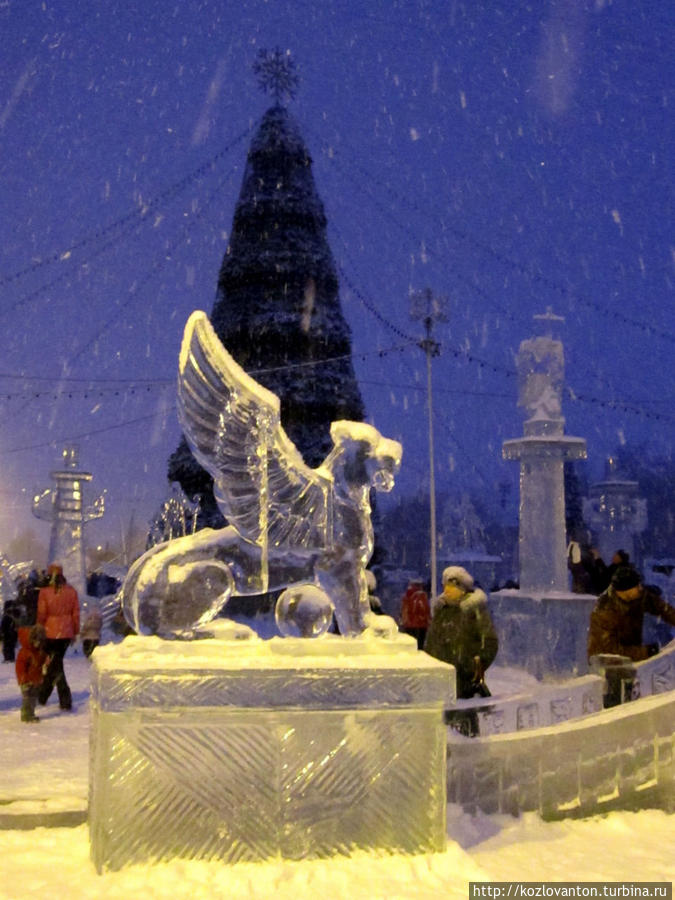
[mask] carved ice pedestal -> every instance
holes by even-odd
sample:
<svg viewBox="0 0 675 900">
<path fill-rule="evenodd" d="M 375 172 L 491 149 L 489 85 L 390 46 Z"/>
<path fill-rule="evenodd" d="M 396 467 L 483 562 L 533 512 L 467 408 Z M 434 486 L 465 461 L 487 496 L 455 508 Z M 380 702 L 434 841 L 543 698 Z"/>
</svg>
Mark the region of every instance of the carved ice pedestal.
<svg viewBox="0 0 675 900">
<path fill-rule="evenodd" d="M 164 642 L 157 638 L 127 638 L 121 645 L 98 648 L 93 658 L 89 825 L 92 857 L 98 871 L 118 869 L 128 864 L 161 862 L 176 857 L 227 862 L 317 858 L 366 849 L 397 853 L 425 853 L 445 849 L 445 730 L 441 711 L 454 697 L 454 670 L 416 650 L 413 639 L 400 635 L 393 641 L 372 638 L 342 639 L 329 635 L 317 641 L 297 639 L 241 640 L 226 635 L 192 642 Z"/>
<path fill-rule="evenodd" d="M 498 665 L 521 667 L 538 679 L 553 678 L 570 678 L 588 673 L 587 650 L 588 626 L 591 612 L 598 598 L 593 595 L 549 592 L 531 592 L 506 589 L 489 594 L 488 604 L 499 638 Z"/>
</svg>

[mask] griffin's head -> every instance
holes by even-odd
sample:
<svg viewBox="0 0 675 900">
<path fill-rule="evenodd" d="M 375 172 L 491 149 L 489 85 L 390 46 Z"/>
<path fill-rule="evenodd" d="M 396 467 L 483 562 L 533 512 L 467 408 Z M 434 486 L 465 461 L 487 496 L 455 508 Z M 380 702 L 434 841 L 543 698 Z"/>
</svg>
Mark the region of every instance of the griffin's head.
<svg viewBox="0 0 675 900">
<path fill-rule="evenodd" d="M 331 437 L 341 461 L 345 481 L 351 487 L 370 486 L 381 492 L 388 492 L 393 488 L 395 476 L 399 469 L 402 455 L 402 448 L 399 442 L 385 438 L 374 427 L 364 423 L 341 420 L 331 423 Z"/>
</svg>

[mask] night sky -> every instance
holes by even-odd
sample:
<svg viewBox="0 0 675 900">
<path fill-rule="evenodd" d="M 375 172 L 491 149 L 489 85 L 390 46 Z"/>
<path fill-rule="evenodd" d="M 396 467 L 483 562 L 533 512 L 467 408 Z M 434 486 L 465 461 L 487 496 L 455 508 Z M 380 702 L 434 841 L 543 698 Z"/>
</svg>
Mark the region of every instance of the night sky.
<svg viewBox="0 0 675 900">
<path fill-rule="evenodd" d="M 0 415 L 0 550 L 21 530 L 31 526 L 47 543 L 49 528 L 29 513 L 33 491 L 47 487 L 64 442 L 78 443 L 83 467 L 95 474 L 90 495 L 107 488 L 107 516 L 91 528 L 89 541 L 117 540 L 133 515 L 143 525 L 166 495 L 166 460 L 180 437 L 174 408 L 177 356 L 184 323 L 193 308 L 211 310 L 250 139 L 270 100 L 258 88 L 252 67 L 260 48 L 291 49 L 302 81 L 290 108 L 305 135 L 325 209 L 368 420 L 404 445 L 404 463 L 395 495 L 427 490 L 426 359 L 415 343 L 423 331 L 409 316 L 409 292 L 428 287 L 447 298 L 448 320 L 435 331 L 442 350 L 433 367 L 438 489 L 506 499 L 506 514 L 516 518 L 517 465 L 501 461 L 501 441 L 522 434 L 522 416 L 516 408 L 515 351 L 534 332 L 532 316 L 550 307 L 565 319 L 567 432 L 588 439 L 590 478 L 602 476 L 605 458 L 621 443 L 644 443 L 652 454 L 672 456 L 675 244 L 673 233 L 674 5 L 668 0 L 604 0 L 357 2 L 186 0 L 159 3 L 0 0 L 2 213 L 0 220 Z"/>
</svg>

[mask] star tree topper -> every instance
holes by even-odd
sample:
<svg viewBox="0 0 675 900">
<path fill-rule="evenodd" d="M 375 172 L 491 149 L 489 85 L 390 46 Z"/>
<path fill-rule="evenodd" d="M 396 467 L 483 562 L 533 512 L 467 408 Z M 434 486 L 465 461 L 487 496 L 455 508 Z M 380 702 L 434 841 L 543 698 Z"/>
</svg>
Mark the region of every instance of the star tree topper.
<svg viewBox="0 0 675 900">
<path fill-rule="evenodd" d="M 299 77 L 296 70 L 296 65 L 291 56 L 290 50 L 282 51 L 278 47 L 273 51 L 262 49 L 258 52 L 258 57 L 254 64 L 253 69 L 262 90 L 272 95 L 278 105 L 285 96 L 290 100 L 295 96 L 299 83 Z"/>
</svg>

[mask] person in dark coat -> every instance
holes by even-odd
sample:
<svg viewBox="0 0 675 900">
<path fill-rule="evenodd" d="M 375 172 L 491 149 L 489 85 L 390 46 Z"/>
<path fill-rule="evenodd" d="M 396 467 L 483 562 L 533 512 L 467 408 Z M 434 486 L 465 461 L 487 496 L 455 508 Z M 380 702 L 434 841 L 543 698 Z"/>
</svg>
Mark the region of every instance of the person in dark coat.
<svg viewBox="0 0 675 900">
<path fill-rule="evenodd" d="M 47 640 L 46 648 L 51 660 L 39 691 L 38 702 L 44 706 L 56 685 L 60 708 L 64 710 L 72 710 L 72 697 L 63 666 L 63 659 L 68 648 L 78 635 L 80 627 L 78 595 L 74 588 L 66 582 L 61 565 L 53 564 L 47 569 L 51 579 L 50 584 L 40 590 L 38 601 L 38 623 L 45 627 Z"/>
<path fill-rule="evenodd" d="M 33 569 L 26 578 L 22 579 L 20 587 L 20 593 L 25 611 L 24 624 L 30 626 L 36 624 L 37 620 L 37 610 L 39 591 L 39 576 L 37 570 Z"/>
<path fill-rule="evenodd" d="M 572 576 L 572 593 L 599 595 L 607 586 L 609 582 L 608 570 L 597 549 L 585 543 L 571 541 L 568 550 L 568 567 Z"/>
<path fill-rule="evenodd" d="M 32 626 L 24 626 L 19 629 L 19 637 L 21 645 L 16 661 L 16 674 L 22 697 L 21 722 L 38 722 L 39 718 L 35 714 L 35 708 L 38 697 L 39 688 L 43 681 L 48 659 L 45 649 L 45 631 L 42 626 L 37 624 Z"/>
<path fill-rule="evenodd" d="M 485 672 L 495 659 L 498 649 L 498 638 L 489 612 L 485 593 L 474 585 L 474 579 L 463 567 L 452 566 L 445 569 L 442 574 L 443 592 L 434 602 L 432 616 L 424 648 L 428 654 L 455 667 L 457 680 L 457 695 L 458 699 L 469 698 L 477 694 L 489 695 L 484 680 Z"/>
<path fill-rule="evenodd" d="M 645 612 L 661 619 L 675 626 L 675 608 L 664 600 L 658 588 L 643 585 L 639 572 L 629 566 L 617 568 L 606 591 L 599 596 L 591 613 L 588 636 L 588 658 L 600 654 L 616 654 L 628 657 L 634 661 L 642 661 L 659 652 L 658 644 L 643 644 L 643 624 Z"/>
<path fill-rule="evenodd" d="M 611 579 L 618 568 L 625 567 L 635 568 L 634 567 L 630 560 L 630 556 L 628 552 L 622 549 L 618 549 L 613 555 L 610 564 L 606 567 L 605 578 L 605 582 L 603 585 L 603 591 L 607 589 L 611 583 Z"/>
<path fill-rule="evenodd" d="M 0 635 L 2 636 L 3 658 L 5 662 L 13 662 L 15 659 L 15 654 L 18 637 L 17 630 L 17 613 L 14 601 L 7 601 L 4 606 L 4 610 L 0 623 Z"/>
</svg>

